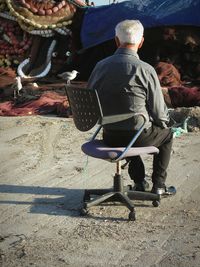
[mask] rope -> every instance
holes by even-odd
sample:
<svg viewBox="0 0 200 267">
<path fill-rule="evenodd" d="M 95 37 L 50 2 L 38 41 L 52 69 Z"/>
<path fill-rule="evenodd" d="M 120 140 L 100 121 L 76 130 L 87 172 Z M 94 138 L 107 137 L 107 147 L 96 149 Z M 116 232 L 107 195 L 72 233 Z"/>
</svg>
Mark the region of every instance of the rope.
<svg viewBox="0 0 200 267">
<path fill-rule="evenodd" d="M 70 25 L 72 22 L 71 20 L 67 21 L 60 22 L 53 24 L 42 24 L 36 23 L 36 22 L 24 17 L 14 10 L 11 0 L 6 0 L 7 5 L 10 10 L 11 13 L 19 20 L 23 21 L 24 23 L 29 25 L 35 28 L 44 29 L 48 29 L 61 28 L 61 27 Z M 28 30 L 30 31 L 34 29 L 32 28 Z"/>
<path fill-rule="evenodd" d="M 188 121 L 190 118 L 190 116 L 188 116 L 184 121 L 182 125 L 182 127 L 172 127 L 173 137 L 174 138 L 178 137 L 184 133 L 188 133 L 188 128 L 187 130 L 188 126 Z"/>
</svg>

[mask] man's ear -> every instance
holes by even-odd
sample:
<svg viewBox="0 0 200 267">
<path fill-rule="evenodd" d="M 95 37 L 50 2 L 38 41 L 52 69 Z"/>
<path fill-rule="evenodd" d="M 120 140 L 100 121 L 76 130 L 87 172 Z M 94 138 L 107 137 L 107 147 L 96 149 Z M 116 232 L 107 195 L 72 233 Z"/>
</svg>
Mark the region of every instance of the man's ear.
<svg viewBox="0 0 200 267">
<path fill-rule="evenodd" d="M 115 42 L 118 48 L 120 46 L 120 42 L 118 37 L 116 35 L 115 38 Z"/>
<path fill-rule="evenodd" d="M 142 39 L 138 47 L 140 49 L 142 46 L 144 42 L 144 37 L 142 37 Z"/>
</svg>

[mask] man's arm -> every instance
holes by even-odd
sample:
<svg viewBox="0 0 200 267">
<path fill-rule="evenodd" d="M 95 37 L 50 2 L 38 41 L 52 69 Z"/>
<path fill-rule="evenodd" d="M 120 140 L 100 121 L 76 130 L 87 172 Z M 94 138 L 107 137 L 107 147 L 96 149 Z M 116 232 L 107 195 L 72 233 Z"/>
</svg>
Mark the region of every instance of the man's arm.
<svg viewBox="0 0 200 267">
<path fill-rule="evenodd" d="M 169 121 L 169 116 L 167 107 L 164 101 L 164 99 L 159 80 L 156 73 L 154 69 L 153 68 L 151 72 L 149 72 L 148 83 L 147 104 L 147 105 L 149 113 L 153 120 L 153 123 L 163 128 L 166 128 Z"/>
</svg>

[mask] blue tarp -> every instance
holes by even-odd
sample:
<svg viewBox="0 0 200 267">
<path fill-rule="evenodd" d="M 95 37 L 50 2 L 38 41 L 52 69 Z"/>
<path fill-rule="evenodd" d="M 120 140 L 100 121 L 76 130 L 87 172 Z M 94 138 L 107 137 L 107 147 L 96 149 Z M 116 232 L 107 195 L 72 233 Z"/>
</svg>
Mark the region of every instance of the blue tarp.
<svg viewBox="0 0 200 267">
<path fill-rule="evenodd" d="M 139 19 L 146 28 L 163 26 L 172 25 L 183 25 L 200 26 L 200 0 L 152 0 L 146 1 L 134 0 L 130 0 L 116 4 L 106 5 L 98 7 L 91 7 L 86 10 L 84 17 L 81 32 L 81 39 L 83 48 L 88 48 L 109 40 L 113 39 L 115 34 L 115 27 L 117 23 L 125 19 Z"/>
</svg>

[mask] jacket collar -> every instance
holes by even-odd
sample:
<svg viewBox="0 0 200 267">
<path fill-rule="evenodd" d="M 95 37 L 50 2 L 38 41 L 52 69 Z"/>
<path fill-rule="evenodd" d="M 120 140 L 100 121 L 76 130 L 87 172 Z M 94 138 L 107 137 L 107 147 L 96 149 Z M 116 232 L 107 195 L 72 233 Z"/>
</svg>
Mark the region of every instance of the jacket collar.
<svg viewBox="0 0 200 267">
<path fill-rule="evenodd" d="M 134 56 L 138 58 L 139 60 L 139 56 L 136 51 L 132 50 L 133 49 L 123 48 L 118 48 L 115 52 L 115 54 L 125 54 Z"/>
</svg>

